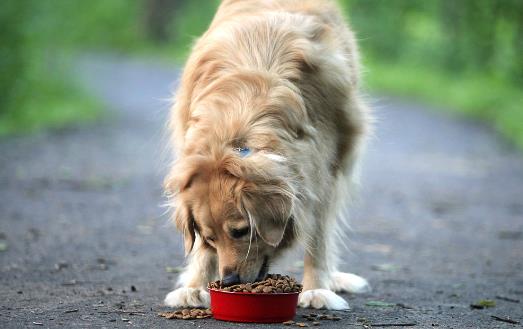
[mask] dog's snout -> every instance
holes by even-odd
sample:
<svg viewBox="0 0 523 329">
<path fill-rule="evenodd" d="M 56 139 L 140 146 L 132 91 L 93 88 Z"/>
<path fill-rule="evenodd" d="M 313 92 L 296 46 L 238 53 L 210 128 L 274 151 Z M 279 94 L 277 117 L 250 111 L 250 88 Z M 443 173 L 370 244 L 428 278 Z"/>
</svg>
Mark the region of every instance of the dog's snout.
<svg viewBox="0 0 523 329">
<path fill-rule="evenodd" d="M 222 280 L 222 285 L 225 286 L 230 286 L 235 284 L 240 283 L 240 278 L 238 274 L 238 273 L 232 271 L 228 271 L 224 273 L 224 276 Z"/>
</svg>

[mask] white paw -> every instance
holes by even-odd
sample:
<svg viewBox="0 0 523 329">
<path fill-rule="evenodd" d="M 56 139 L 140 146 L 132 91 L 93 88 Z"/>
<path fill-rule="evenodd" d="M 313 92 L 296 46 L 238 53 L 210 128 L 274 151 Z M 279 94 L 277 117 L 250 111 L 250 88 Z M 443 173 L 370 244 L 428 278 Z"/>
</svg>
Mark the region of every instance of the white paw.
<svg viewBox="0 0 523 329">
<path fill-rule="evenodd" d="M 192 288 L 182 287 L 170 292 L 165 298 L 164 302 L 166 306 L 175 307 L 209 307 L 210 303 L 210 298 L 209 294 L 206 290 L 198 288 Z"/>
<path fill-rule="evenodd" d="M 361 277 L 354 274 L 348 273 L 338 272 L 334 272 L 331 276 L 331 280 L 330 289 L 336 292 L 362 293 L 370 292 L 371 288 L 367 280 Z"/>
<path fill-rule="evenodd" d="M 334 293 L 333 291 L 325 289 L 314 289 L 304 291 L 300 294 L 299 299 L 298 305 L 303 308 L 314 308 L 319 309 L 323 308 L 333 310 L 348 310 L 349 306 L 346 300 Z"/>
</svg>

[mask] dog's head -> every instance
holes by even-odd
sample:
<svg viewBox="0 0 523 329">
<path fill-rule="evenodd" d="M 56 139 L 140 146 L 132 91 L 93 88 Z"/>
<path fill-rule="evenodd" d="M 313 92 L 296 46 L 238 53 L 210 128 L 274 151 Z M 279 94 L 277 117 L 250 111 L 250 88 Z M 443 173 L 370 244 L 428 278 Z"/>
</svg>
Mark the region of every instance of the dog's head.
<svg viewBox="0 0 523 329">
<path fill-rule="evenodd" d="M 292 92 L 283 93 L 263 85 L 265 80 L 253 81 L 252 75 L 246 75 L 247 82 L 236 76 L 218 84 L 220 89 L 197 104 L 187 131 L 184 150 L 166 180 L 166 190 L 175 194 L 174 219 L 178 229 L 183 233 L 186 253 L 191 251 L 196 240 L 200 238 L 203 246 L 217 253 L 220 278 L 226 283 L 251 282 L 265 276 L 268 266 L 282 244 L 283 239 L 286 245 L 293 236 L 292 214 L 297 198 L 293 162 L 284 156 L 286 142 L 296 138 L 300 133 L 297 115 L 285 108 L 296 105 L 282 100 L 284 95 L 291 96 Z M 237 96 L 239 91 L 244 90 L 244 95 Z M 202 112 L 197 108 L 206 108 Z"/>
<path fill-rule="evenodd" d="M 202 248 L 208 248 L 217 253 L 219 270 L 222 280 L 232 284 L 238 281 L 249 282 L 263 278 L 267 272 L 268 266 L 285 234 L 290 228 L 289 221 L 291 216 L 294 196 L 291 188 L 280 175 L 274 175 L 272 160 L 264 159 L 264 155 L 252 156 L 253 159 L 244 160 L 231 153 L 218 164 L 204 157 L 196 156 L 186 159 L 177 167 L 179 192 L 177 197 L 174 218 L 178 229 L 183 232 L 186 253 L 190 252 L 197 238 L 202 239 Z M 252 162 L 261 167 L 254 172 L 248 169 L 249 165 L 241 162 Z"/>
</svg>

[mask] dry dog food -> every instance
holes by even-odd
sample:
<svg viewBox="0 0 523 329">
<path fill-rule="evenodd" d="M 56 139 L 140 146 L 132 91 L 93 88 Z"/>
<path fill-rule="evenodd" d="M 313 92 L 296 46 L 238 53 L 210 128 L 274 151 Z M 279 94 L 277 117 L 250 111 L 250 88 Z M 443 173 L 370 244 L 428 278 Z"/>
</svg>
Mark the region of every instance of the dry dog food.
<svg viewBox="0 0 523 329">
<path fill-rule="evenodd" d="M 168 319 L 182 319 L 186 320 L 193 319 L 199 319 L 208 318 L 212 316 L 212 313 L 210 309 L 204 309 L 195 308 L 191 309 L 182 309 L 171 312 L 162 312 L 157 314 Z"/>
<path fill-rule="evenodd" d="M 211 289 L 233 292 L 269 293 L 299 293 L 302 289 L 302 284 L 297 283 L 295 279 L 285 275 L 275 274 L 269 274 L 265 280 L 257 282 L 251 283 L 238 284 L 227 287 L 222 287 L 221 281 L 210 282 L 208 286 Z"/>
</svg>

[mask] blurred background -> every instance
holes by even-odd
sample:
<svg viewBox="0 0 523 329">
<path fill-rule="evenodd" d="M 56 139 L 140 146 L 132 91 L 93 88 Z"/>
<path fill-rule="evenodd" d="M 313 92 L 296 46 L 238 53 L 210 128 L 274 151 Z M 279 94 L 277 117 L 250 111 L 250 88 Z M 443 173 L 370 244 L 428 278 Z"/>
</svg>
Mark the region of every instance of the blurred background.
<svg viewBox="0 0 523 329">
<path fill-rule="evenodd" d="M 182 236 L 170 224 L 162 183 L 170 158 L 166 150 L 165 125 L 170 96 L 192 43 L 207 27 L 220 1 L 210 0 L 0 0 L 0 297 L 0 328 L 23 328 L 35 326 L 74 328 L 115 327 L 172 328 L 172 324 L 156 315 L 184 263 Z M 353 312 L 345 314 L 340 326 L 358 323 L 416 322 L 422 328 L 496 328 L 494 315 L 523 322 L 523 220 L 523 31 L 523 0 L 340 0 L 340 4 L 357 35 L 364 63 L 364 86 L 377 117 L 376 133 L 362 162 L 361 189 L 349 207 L 351 227 L 340 269 L 362 275 L 371 281 L 374 291 L 363 295 L 347 295 Z M 273 271 L 300 276 L 304 267 L 299 256 L 292 254 Z M 469 305 L 483 300 L 495 300 L 497 306 L 485 311 L 474 309 Z M 230 324 L 208 321 L 209 328 L 230 328 Z"/>
<path fill-rule="evenodd" d="M 398 95 L 441 106 L 457 113 L 483 120 L 494 127 L 508 139 L 523 148 L 523 0 L 397 0 L 393 1 L 373 0 L 339 0 L 357 35 L 364 58 L 366 88 L 373 93 Z M 215 0 L 184 1 L 180 0 L 48 0 L 4 0 L 0 9 L 0 137 L 31 132 L 47 128 L 57 128 L 94 120 L 103 116 L 102 106 L 75 79 L 70 67 L 77 56 L 86 53 L 106 52 L 157 58 L 182 63 L 190 48 L 192 41 L 205 30 L 219 2 Z"/>
</svg>

